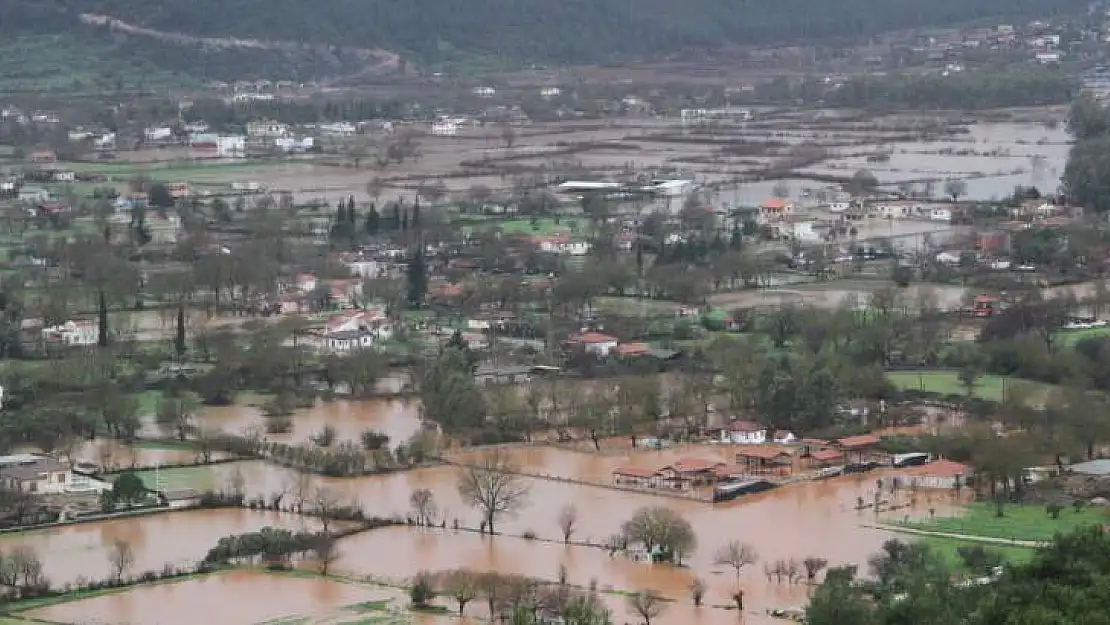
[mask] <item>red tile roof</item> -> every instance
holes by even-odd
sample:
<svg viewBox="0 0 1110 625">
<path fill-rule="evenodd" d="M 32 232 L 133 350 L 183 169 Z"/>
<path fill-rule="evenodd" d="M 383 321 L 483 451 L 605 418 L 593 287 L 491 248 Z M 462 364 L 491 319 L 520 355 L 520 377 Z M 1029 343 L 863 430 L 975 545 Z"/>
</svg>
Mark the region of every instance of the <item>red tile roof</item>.
<svg viewBox="0 0 1110 625">
<path fill-rule="evenodd" d="M 827 449 L 814 452 L 810 456 L 815 460 L 821 462 L 828 462 L 838 460 L 844 457 L 841 451 L 834 449 Z"/>
<path fill-rule="evenodd" d="M 877 436 L 870 433 L 865 435 L 861 435 L 848 437 L 836 440 L 836 444 L 843 449 L 847 450 L 852 449 L 858 449 L 876 445 L 882 440 Z"/>
<path fill-rule="evenodd" d="M 665 469 L 669 468 L 677 473 L 694 473 L 708 471 L 725 464 L 724 462 L 694 458 L 682 458 L 663 468 Z"/>
<path fill-rule="evenodd" d="M 785 199 L 777 198 L 769 198 L 762 203 L 762 208 L 773 210 L 782 210 L 786 207 L 788 203 Z"/>
<path fill-rule="evenodd" d="M 941 459 L 927 464 L 914 467 L 907 469 L 906 473 L 911 475 L 932 477 L 949 478 L 966 475 L 971 472 L 967 465 L 949 460 Z"/>
<path fill-rule="evenodd" d="M 596 332 L 588 332 L 583 334 L 571 337 L 571 342 L 587 344 L 592 344 L 614 342 L 618 340 L 614 337 Z"/>
<path fill-rule="evenodd" d="M 614 469 L 612 473 L 615 476 L 641 478 L 645 479 L 653 477 L 657 473 L 653 470 L 636 467 L 619 467 Z"/>
<path fill-rule="evenodd" d="M 763 446 L 754 446 L 741 449 L 735 454 L 739 457 L 754 458 L 765 460 L 772 460 L 780 456 L 785 456 L 789 457 L 790 453 L 780 448 Z"/>
<path fill-rule="evenodd" d="M 616 349 L 616 353 L 621 356 L 636 356 L 646 354 L 650 349 L 646 343 L 624 343 L 618 345 Z"/>
</svg>

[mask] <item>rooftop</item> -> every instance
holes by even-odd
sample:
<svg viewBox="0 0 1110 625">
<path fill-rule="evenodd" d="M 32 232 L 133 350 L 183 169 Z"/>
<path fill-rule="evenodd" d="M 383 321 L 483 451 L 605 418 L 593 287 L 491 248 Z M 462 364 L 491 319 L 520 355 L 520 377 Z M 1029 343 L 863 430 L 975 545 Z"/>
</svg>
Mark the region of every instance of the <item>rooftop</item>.
<svg viewBox="0 0 1110 625">
<path fill-rule="evenodd" d="M 654 477 L 655 471 L 651 469 L 647 469 L 636 467 L 618 467 L 613 470 L 613 475 L 628 477 L 643 478 L 645 479 Z"/>
<path fill-rule="evenodd" d="M 707 460 L 699 458 L 682 458 L 663 468 L 668 468 L 678 473 L 692 473 L 708 471 L 725 464 L 721 461 Z"/>
<path fill-rule="evenodd" d="M 907 473 L 913 475 L 920 476 L 939 477 L 946 478 L 967 475 L 970 471 L 969 466 L 956 462 L 942 459 L 933 462 L 908 469 Z M 1110 471 L 1110 465 L 1108 465 L 1108 471 Z"/>
<path fill-rule="evenodd" d="M 843 449 L 857 449 L 871 446 L 879 444 L 881 440 L 878 436 L 871 434 L 866 434 L 839 439 L 835 442 Z"/>
<path fill-rule="evenodd" d="M 1074 472 L 1086 475 L 1101 476 L 1110 475 L 1110 459 L 1098 459 L 1070 465 L 1069 469 Z"/>
</svg>

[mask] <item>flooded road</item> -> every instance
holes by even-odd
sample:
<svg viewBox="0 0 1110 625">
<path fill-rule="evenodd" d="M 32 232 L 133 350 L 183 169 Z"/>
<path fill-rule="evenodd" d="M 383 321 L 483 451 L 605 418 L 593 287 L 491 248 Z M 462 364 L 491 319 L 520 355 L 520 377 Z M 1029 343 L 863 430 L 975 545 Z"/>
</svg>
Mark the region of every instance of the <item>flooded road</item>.
<svg viewBox="0 0 1110 625">
<path fill-rule="evenodd" d="M 325 613 L 359 602 L 382 599 L 398 593 L 385 590 L 321 579 L 309 579 L 245 571 L 232 571 L 203 578 L 134 588 L 126 591 L 29 611 L 28 616 L 55 622 L 132 624 L 139 625 L 194 625 L 199 622 L 239 625 L 276 621 L 302 622 L 293 620 L 301 616 Z"/>
<path fill-rule="evenodd" d="M 203 558 L 222 536 L 255 531 L 267 525 L 296 531 L 316 528 L 315 522 L 305 517 L 274 512 L 233 509 L 198 510 L 147 515 L 0 536 L 0 549 L 7 551 L 22 546 L 32 548 L 43 562 L 46 576 L 55 588 L 82 578 L 96 581 L 110 576 L 109 552 L 114 540 L 126 540 L 134 550 L 135 562 L 128 575 L 137 575 L 148 570 L 160 571 L 168 563 L 175 566 L 188 566 Z"/>
</svg>

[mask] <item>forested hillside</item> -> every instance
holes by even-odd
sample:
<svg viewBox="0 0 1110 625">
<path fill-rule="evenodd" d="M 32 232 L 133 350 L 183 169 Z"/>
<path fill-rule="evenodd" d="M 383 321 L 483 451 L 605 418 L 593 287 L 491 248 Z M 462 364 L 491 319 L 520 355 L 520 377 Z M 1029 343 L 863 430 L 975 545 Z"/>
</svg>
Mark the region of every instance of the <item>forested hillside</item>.
<svg viewBox="0 0 1110 625">
<path fill-rule="evenodd" d="M 103 13 L 148 27 L 197 35 L 322 42 L 338 45 L 388 49 L 425 61 L 472 54 L 504 57 L 517 62 L 597 62 L 617 56 L 658 56 L 688 48 L 716 47 L 725 44 L 768 44 L 866 35 L 894 29 L 986 20 L 1014 22 L 1085 10 L 1088 0 L 839 0 L 682 0 L 458 0 L 56 0 L 50 3 L 37 3 L 63 10 L 72 15 L 83 12 Z"/>
</svg>

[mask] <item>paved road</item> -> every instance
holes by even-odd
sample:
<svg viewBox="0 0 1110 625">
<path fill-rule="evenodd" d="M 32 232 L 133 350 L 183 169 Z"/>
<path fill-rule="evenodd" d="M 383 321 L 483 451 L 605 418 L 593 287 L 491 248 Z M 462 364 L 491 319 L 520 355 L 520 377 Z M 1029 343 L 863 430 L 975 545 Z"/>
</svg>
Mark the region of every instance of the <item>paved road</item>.
<svg viewBox="0 0 1110 625">
<path fill-rule="evenodd" d="M 1032 541 L 973 535 L 938 531 L 924 530 L 897 525 L 881 524 L 860 524 L 864 527 L 907 534 L 945 538 L 1011 546 L 1034 548 L 1048 546 L 1048 541 Z"/>
</svg>

